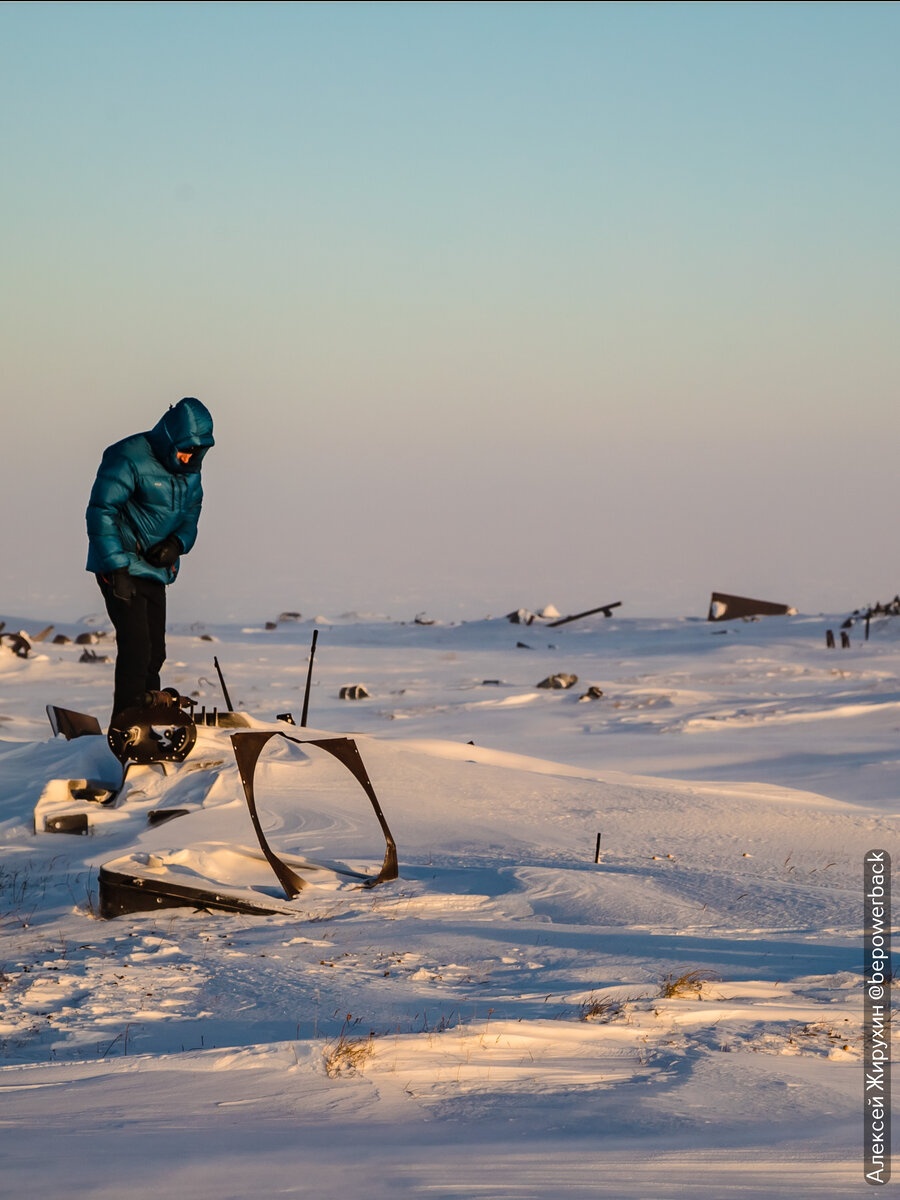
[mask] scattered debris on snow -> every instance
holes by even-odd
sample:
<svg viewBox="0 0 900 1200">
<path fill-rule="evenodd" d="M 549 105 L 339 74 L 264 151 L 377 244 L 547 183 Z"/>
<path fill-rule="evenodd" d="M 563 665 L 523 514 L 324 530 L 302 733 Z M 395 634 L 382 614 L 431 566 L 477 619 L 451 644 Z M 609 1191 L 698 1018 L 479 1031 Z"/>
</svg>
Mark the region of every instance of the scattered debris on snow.
<svg viewBox="0 0 900 1200">
<path fill-rule="evenodd" d="M 561 673 L 556 673 L 547 677 L 535 685 L 537 688 L 554 690 L 563 689 L 568 689 L 578 682 L 578 676 L 573 674 Z"/>
</svg>

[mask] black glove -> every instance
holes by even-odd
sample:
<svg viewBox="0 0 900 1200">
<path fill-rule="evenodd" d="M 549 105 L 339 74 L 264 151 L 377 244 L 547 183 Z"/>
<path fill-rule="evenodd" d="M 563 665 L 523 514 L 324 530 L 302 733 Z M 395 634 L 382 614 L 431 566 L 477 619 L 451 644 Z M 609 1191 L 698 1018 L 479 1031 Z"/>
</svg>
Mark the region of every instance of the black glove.
<svg viewBox="0 0 900 1200">
<path fill-rule="evenodd" d="M 170 534 L 163 540 L 152 545 L 145 551 L 143 556 L 146 562 L 155 567 L 170 567 L 176 562 L 183 550 L 182 544 L 174 534 Z"/>
<path fill-rule="evenodd" d="M 130 603 L 136 594 L 137 588 L 135 580 L 125 567 L 114 570 L 109 576 L 103 578 L 108 582 L 114 596 L 125 603 Z"/>
</svg>

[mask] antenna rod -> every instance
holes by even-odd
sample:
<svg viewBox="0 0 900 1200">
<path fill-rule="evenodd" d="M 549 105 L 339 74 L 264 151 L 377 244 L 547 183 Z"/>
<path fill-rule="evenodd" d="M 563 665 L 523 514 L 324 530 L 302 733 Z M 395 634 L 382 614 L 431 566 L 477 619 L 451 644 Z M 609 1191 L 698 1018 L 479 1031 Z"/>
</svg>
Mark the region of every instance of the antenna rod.
<svg viewBox="0 0 900 1200">
<path fill-rule="evenodd" d="M 314 629 L 313 633 L 309 658 L 309 665 L 303 705 L 300 726 L 306 727 L 307 721 L 313 666 L 318 633 L 318 629 Z"/>
<path fill-rule="evenodd" d="M 214 655 L 214 665 L 217 672 L 227 707 L 227 711 L 232 712 L 234 711 L 228 691 L 218 659 Z"/>
</svg>

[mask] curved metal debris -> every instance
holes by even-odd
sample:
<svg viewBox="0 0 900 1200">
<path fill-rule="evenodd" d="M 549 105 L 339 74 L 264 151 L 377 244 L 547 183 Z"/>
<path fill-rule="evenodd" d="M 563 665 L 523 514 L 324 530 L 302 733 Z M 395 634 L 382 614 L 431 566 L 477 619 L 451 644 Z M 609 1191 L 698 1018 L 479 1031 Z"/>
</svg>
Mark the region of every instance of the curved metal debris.
<svg viewBox="0 0 900 1200">
<path fill-rule="evenodd" d="M 364 887 L 371 888 L 398 877 L 397 849 L 354 739 L 343 737 L 322 739 L 292 736 L 280 731 L 248 731 L 233 734 L 231 740 L 252 823 L 263 853 L 289 899 L 294 899 L 307 883 L 278 858 L 267 842 L 259 820 L 254 793 L 254 774 L 261 753 L 270 740 L 277 736 L 300 745 L 313 745 L 329 753 L 346 767 L 361 785 L 371 803 L 386 842 L 385 858 L 377 876 L 360 876 Z"/>
</svg>

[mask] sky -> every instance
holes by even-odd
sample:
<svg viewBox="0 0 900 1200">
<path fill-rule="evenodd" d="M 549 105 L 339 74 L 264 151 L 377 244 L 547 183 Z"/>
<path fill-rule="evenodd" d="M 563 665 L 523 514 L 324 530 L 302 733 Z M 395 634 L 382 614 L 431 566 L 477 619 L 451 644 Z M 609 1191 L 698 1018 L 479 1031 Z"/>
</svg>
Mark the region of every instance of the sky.
<svg viewBox="0 0 900 1200">
<path fill-rule="evenodd" d="M 284 610 L 466 619 L 552 603 L 566 613 L 621 599 L 624 615 L 704 615 L 712 589 L 780 601 L 810 612 L 846 610 L 900 592 L 896 507 L 900 157 L 897 153 L 899 5 L 863 3 L 103 3 L 0 4 L 0 162 L 3 566 L 0 610 L 68 620 L 103 608 L 85 562 L 84 510 L 103 447 L 152 425 L 182 395 L 198 395 L 214 414 L 217 444 L 204 463 L 205 502 L 198 540 L 168 596 L 173 620 L 264 620 Z"/>
</svg>

